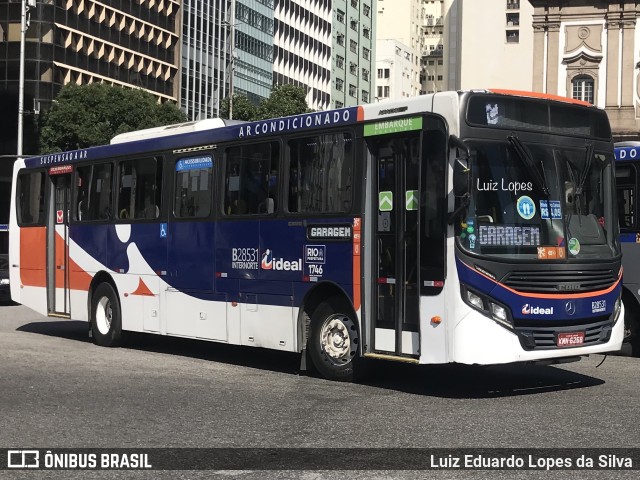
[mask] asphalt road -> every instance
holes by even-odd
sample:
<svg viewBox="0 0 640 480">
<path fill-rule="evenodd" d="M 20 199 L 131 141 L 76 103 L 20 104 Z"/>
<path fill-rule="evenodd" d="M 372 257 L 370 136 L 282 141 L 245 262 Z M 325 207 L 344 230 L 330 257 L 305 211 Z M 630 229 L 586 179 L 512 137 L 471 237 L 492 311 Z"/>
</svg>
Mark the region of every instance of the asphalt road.
<svg viewBox="0 0 640 480">
<path fill-rule="evenodd" d="M 640 358 L 595 355 L 563 366 L 535 366 L 529 365 L 482 367 L 445 366 L 423 367 L 385 363 L 373 363 L 374 376 L 365 383 L 345 384 L 326 381 L 314 375 L 299 375 L 297 355 L 189 340 L 129 334 L 124 347 L 116 349 L 97 347 L 88 339 L 86 323 L 45 318 L 21 306 L 0 306 L 0 448 L 145 448 L 174 447 L 355 448 L 640 448 Z M 446 471 L 441 472 L 337 471 L 245 471 L 211 472 L 0 472 L 1 478 L 43 478 L 209 478 L 217 475 L 227 478 L 555 478 L 637 478 L 638 472 L 588 471 L 530 472 Z"/>
</svg>

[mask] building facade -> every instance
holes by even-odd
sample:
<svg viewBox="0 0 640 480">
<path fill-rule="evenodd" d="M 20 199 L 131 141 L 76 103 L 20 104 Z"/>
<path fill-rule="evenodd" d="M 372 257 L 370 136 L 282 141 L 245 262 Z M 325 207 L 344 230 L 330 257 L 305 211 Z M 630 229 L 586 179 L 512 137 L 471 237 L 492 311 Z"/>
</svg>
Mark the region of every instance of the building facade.
<svg viewBox="0 0 640 480">
<path fill-rule="evenodd" d="M 274 54 L 274 10 L 275 0 L 184 0 L 183 17 L 181 84 L 180 105 L 190 120 L 218 117 L 222 101 L 233 93 L 245 95 L 256 105 L 270 94 L 272 85 Z"/>
<path fill-rule="evenodd" d="M 404 96 L 415 96 L 420 94 L 422 90 L 421 81 L 421 60 L 425 45 L 425 37 L 423 29 L 423 22 L 425 18 L 425 8 L 421 5 L 423 0 L 377 0 L 377 26 L 376 33 L 377 45 L 383 49 L 376 54 L 376 60 L 384 71 L 389 67 L 391 83 L 390 89 L 391 98 L 400 98 Z M 376 91 L 378 99 L 388 98 L 383 95 L 389 82 L 387 78 L 376 77 Z M 378 86 L 382 86 L 382 92 L 378 91 Z"/>
<path fill-rule="evenodd" d="M 372 102 L 374 97 L 376 58 L 375 25 L 375 0 L 332 0 L 332 57 L 331 108 L 338 108 Z"/>
<path fill-rule="evenodd" d="M 640 4 L 635 1 L 625 1 L 613 2 L 598 0 L 566 2 L 529 0 L 534 8 L 533 25 L 535 39 L 533 52 L 534 64 L 533 88 L 538 91 L 585 100 L 605 109 L 610 120 L 615 138 L 619 140 L 640 140 L 640 22 Z"/>
<path fill-rule="evenodd" d="M 376 41 L 376 91 L 375 101 L 390 99 L 396 100 L 418 95 L 420 91 L 419 71 L 415 64 L 416 54 L 414 49 L 396 40 L 389 39 Z"/>
<path fill-rule="evenodd" d="M 33 125 L 34 115 L 48 108 L 62 86 L 71 83 L 81 84 L 103 82 L 128 88 L 140 88 L 153 94 L 159 101 L 168 100 L 177 101 L 179 92 L 178 64 L 180 60 L 181 0 L 135 0 L 131 1 L 107 0 L 38 0 L 35 9 L 31 10 L 25 50 L 25 154 L 35 153 L 28 140 L 32 136 L 28 126 Z M 3 105 L 17 103 L 19 84 L 19 69 L 21 22 L 21 0 L 10 0 L 0 3 L 0 89 L 3 97 Z M 15 153 L 17 133 L 2 132 L 5 153 Z M 7 148 L 13 141 L 13 147 L 7 152 Z"/>
<path fill-rule="evenodd" d="M 533 64 L 531 56 L 533 51 L 533 7 L 525 0 L 445 0 L 444 7 L 446 14 L 445 22 L 444 55 L 446 86 L 448 90 L 494 88 L 525 90 L 531 91 L 533 82 Z"/>
<path fill-rule="evenodd" d="M 275 25 L 273 79 L 273 85 L 294 84 L 305 88 L 307 104 L 313 109 L 318 110 L 328 109 L 331 101 L 332 25 L 332 2 L 328 0 L 275 0 Z"/>
<path fill-rule="evenodd" d="M 445 86 L 444 73 L 445 73 L 443 52 L 444 52 L 444 0 L 423 0 L 421 4 L 421 13 L 423 41 L 421 48 L 421 75 L 420 79 L 421 87 L 421 93 L 432 93 L 445 90 Z"/>
</svg>

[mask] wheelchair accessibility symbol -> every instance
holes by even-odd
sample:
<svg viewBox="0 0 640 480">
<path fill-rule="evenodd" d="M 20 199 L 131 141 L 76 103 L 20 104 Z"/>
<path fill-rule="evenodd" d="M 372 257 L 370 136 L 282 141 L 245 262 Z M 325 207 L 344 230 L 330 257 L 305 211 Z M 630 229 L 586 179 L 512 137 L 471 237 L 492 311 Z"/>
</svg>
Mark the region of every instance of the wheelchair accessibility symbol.
<svg viewBox="0 0 640 480">
<path fill-rule="evenodd" d="M 160 226 L 160 238 L 166 238 L 167 236 L 167 224 L 165 223 L 161 223 Z"/>
</svg>

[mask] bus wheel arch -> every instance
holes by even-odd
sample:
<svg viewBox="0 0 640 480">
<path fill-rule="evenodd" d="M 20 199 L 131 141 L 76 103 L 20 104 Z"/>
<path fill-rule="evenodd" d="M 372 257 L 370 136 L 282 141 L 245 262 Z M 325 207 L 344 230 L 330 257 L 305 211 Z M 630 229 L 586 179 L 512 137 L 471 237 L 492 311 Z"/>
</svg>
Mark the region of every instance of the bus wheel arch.
<svg viewBox="0 0 640 480">
<path fill-rule="evenodd" d="M 117 288 L 111 276 L 105 272 L 100 272 L 94 276 L 90 286 L 88 300 L 90 329 L 95 343 L 101 346 L 111 347 L 120 346 L 122 338 L 122 320 L 121 307 Z"/>
<path fill-rule="evenodd" d="M 622 291 L 622 299 L 625 308 L 624 321 L 625 336 L 623 345 L 628 345 L 633 356 L 640 356 L 640 302 L 634 293 L 625 286 Z"/>
<path fill-rule="evenodd" d="M 324 377 L 332 380 L 351 381 L 354 377 L 354 368 L 358 361 L 361 350 L 360 325 L 351 301 L 344 291 L 336 285 L 328 282 L 318 285 L 308 292 L 301 307 L 299 316 L 298 331 L 303 353 L 309 361 Z"/>
</svg>

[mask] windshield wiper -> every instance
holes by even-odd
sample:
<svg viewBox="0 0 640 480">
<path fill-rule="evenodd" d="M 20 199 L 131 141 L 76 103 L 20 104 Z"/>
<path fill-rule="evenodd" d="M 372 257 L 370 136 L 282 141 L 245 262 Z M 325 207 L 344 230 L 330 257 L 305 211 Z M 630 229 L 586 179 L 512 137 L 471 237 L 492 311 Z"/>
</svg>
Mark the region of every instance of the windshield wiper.
<svg viewBox="0 0 640 480">
<path fill-rule="evenodd" d="M 537 166 L 529 151 L 519 139 L 516 135 L 509 135 L 507 138 L 510 143 L 532 176 L 534 181 L 540 189 L 544 192 L 547 197 L 551 194 L 547 186 L 544 178 Z"/>
<path fill-rule="evenodd" d="M 582 194 L 584 185 L 589 175 L 593 157 L 593 152 L 594 148 L 592 143 L 586 143 L 586 152 L 585 165 L 581 175 L 577 186 L 575 195 L 578 196 Z"/>
</svg>

